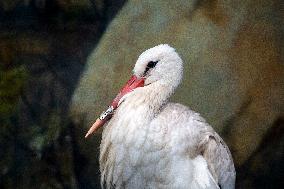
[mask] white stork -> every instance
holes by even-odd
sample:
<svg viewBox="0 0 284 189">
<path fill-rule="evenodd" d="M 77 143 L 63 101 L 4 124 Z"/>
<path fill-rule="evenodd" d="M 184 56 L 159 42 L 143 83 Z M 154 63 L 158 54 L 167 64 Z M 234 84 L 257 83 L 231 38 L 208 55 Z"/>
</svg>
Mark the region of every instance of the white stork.
<svg viewBox="0 0 284 189">
<path fill-rule="evenodd" d="M 101 126 L 108 121 L 103 131 L 100 149 L 100 160 L 101 182 L 102 186 L 106 188 L 125 188 L 130 189 L 151 188 L 180 189 L 184 188 L 191 189 L 233 189 L 235 186 L 235 178 L 236 174 L 232 158 L 229 149 L 225 143 L 221 138 L 205 120 L 199 114 L 180 104 L 168 102 L 169 98 L 173 93 L 182 80 L 183 70 L 183 62 L 173 48 L 166 44 L 162 44 L 149 49 L 142 53 L 139 57 L 136 63 L 133 71 L 133 75 L 126 85 L 116 97 L 109 108 L 100 116 L 87 133 L 86 137 L 97 130 Z"/>
</svg>

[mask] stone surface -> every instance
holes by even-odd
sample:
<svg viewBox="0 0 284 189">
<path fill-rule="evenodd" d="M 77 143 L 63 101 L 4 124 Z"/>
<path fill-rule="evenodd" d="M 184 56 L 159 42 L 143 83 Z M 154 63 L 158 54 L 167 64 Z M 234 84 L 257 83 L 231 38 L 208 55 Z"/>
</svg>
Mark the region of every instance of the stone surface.
<svg viewBox="0 0 284 189">
<path fill-rule="evenodd" d="M 186 1 L 145 1 L 129 0 L 109 26 L 96 49 L 89 57 L 87 65 L 73 96 L 71 111 L 71 115 L 75 123 L 84 125 L 78 130 L 86 130 L 90 125 L 105 108 L 131 74 L 131 70 L 139 54 L 146 49 L 161 43 L 167 43 L 174 47 L 184 60 L 185 64 L 185 72 L 183 82 L 171 100 L 190 106 L 194 110 L 200 112 L 207 120 L 223 137 L 230 147 L 238 170 L 238 187 L 245 188 L 265 188 L 270 180 L 259 182 L 266 173 L 274 174 L 274 182 L 271 186 L 277 187 L 283 176 L 283 170 L 277 173 L 273 169 L 279 165 L 283 156 L 283 132 L 279 132 L 283 126 L 284 92 L 283 38 L 284 28 L 283 1 L 252 0 L 230 1 L 217 0 L 201 1 L 196 0 Z M 89 155 L 95 159 L 94 152 L 88 150 Z M 82 142 L 81 148 L 85 148 L 87 142 Z M 99 133 L 95 138 L 90 140 L 100 140 Z M 277 137 L 273 140 L 273 133 L 277 133 Z M 260 158 L 265 154 L 266 158 Z M 267 164 L 267 160 L 273 163 Z"/>
</svg>

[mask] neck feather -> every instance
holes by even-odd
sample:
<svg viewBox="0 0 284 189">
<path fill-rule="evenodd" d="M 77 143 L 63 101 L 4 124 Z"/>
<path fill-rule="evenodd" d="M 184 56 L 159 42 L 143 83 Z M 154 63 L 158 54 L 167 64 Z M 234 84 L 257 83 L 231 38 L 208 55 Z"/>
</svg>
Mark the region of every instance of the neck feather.
<svg viewBox="0 0 284 189">
<path fill-rule="evenodd" d="M 126 99 L 121 105 L 127 107 L 128 110 L 129 108 L 134 109 L 145 110 L 144 114 L 150 114 L 154 115 L 158 113 L 161 109 L 163 105 L 167 103 L 169 98 L 172 94 L 174 91 L 175 87 L 173 87 L 164 83 L 158 81 L 149 85 L 139 88 L 135 89 L 132 94 L 128 97 Z"/>
</svg>

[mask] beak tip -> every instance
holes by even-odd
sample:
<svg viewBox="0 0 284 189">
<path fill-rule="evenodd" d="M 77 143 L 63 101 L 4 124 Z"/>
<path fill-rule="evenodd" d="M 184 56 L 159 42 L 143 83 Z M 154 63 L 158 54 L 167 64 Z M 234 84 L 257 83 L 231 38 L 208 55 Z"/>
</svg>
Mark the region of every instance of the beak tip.
<svg viewBox="0 0 284 189">
<path fill-rule="evenodd" d="M 91 127 L 86 134 L 85 137 L 86 138 L 90 135 L 96 132 L 96 130 L 104 124 L 104 122 L 103 122 L 99 119 L 96 120 L 96 121 Z"/>
<path fill-rule="evenodd" d="M 88 137 L 90 134 L 89 130 L 85 135 L 85 139 L 88 138 Z"/>
</svg>

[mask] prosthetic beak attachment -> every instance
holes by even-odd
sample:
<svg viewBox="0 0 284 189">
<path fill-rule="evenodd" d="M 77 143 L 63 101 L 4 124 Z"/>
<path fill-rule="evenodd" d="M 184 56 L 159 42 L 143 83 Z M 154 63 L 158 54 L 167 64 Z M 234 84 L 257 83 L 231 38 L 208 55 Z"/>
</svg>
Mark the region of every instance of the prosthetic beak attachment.
<svg viewBox="0 0 284 189">
<path fill-rule="evenodd" d="M 97 129 L 98 129 L 104 125 L 112 116 L 114 112 L 118 107 L 121 99 L 127 94 L 134 90 L 136 88 L 145 86 L 144 85 L 145 79 L 143 78 L 137 78 L 137 76 L 133 75 L 128 81 L 125 85 L 120 91 L 106 111 L 104 111 L 91 127 L 88 131 L 84 138 L 86 138 L 90 135 L 97 131 Z"/>
</svg>

